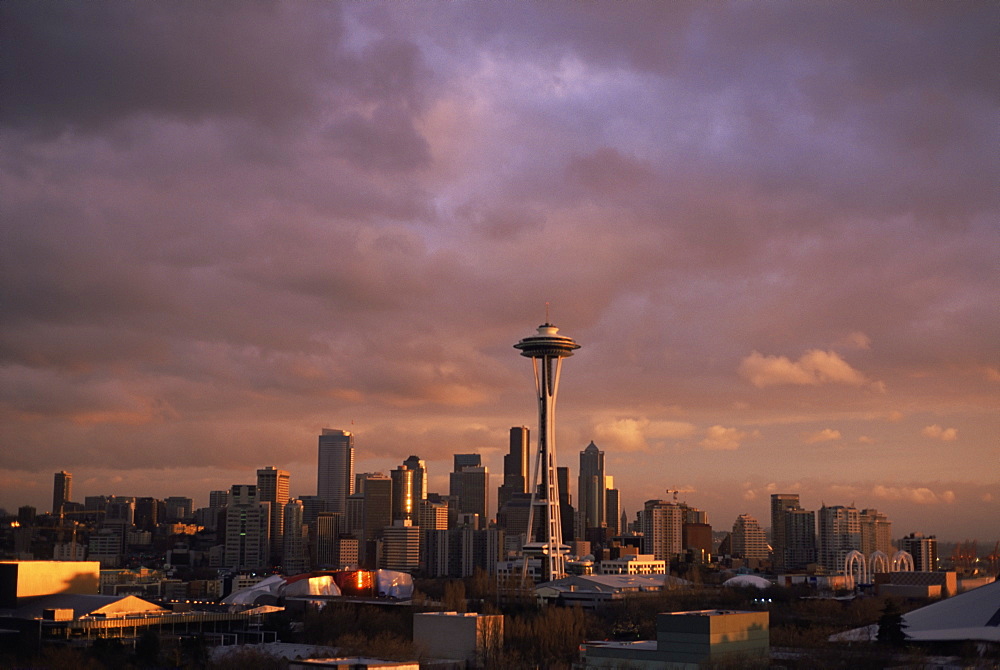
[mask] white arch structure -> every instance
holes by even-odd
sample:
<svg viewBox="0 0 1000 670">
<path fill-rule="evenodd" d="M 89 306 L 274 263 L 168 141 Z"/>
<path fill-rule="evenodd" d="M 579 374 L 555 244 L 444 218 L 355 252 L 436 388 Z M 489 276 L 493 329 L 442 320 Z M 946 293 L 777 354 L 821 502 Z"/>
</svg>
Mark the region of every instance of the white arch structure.
<svg viewBox="0 0 1000 670">
<path fill-rule="evenodd" d="M 860 551 L 852 550 L 846 556 L 845 561 L 844 574 L 848 577 L 849 583 L 849 588 L 854 588 L 859 584 L 868 583 L 868 578 L 867 565 L 865 557 Z"/>
<path fill-rule="evenodd" d="M 883 552 L 878 550 L 874 551 L 868 559 L 859 550 L 852 550 L 845 556 L 844 573 L 849 579 L 849 588 L 855 588 L 860 584 L 868 584 L 872 582 L 876 573 L 914 571 L 914 564 L 912 555 L 908 552 L 902 550 L 895 552 L 891 559 Z"/>
<path fill-rule="evenodd" d="M 875 573 L 886 573 L 891 571 L 891 563 L 889 558 L 883 551 L 877 550 L 872 552 L 868 559 L 869 578 L 873 578 Z"/>
<path fill-rule="evenodd" d="M 893 555 L 891 562 L 891 572 L 914 571 L 914 562 L 911 554 L 908 552 L 900 550 Z"/>
</svg>

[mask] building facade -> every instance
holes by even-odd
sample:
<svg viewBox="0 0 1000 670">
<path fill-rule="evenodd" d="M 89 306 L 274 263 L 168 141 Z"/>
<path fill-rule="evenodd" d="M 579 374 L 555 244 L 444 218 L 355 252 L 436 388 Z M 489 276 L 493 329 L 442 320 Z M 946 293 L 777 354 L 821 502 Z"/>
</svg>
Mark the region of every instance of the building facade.
<svg viewBox="0 0 1000 670">
<path fill-rule="evenodd" d="M 861 534 L 860 515 L 857 509 L 853 507 L 837 506 L 824 506 L 820 508 L 819 519 L 819 546 L 818 557 L 819 563 L 832 572 L 843 571 L 847 554 L 855 550 L 861 551 Z"/>
<path fill-rule="evenodd" d="M 581 537 L 585 535 L 587 529 L 603 527 L 605 523 L 606 505 L 605 455 L 592 440 L 579 456 L 578 495 L 577 504 L 581 521 L 581 526 L 578 530 Z"/>
<path fill-rule="evenodd" d="M 325 501 L 327 511 L 345 513 L 346 500 L 354 491 L 354 437 L 351 432 L 331 429 L 323 429 L 318 442 L 317 495 Z"/>
<path fill-rule="evenodd" d="M 670 502 L 663 500 L 650 500 L 645 503 L 644 508 L 640 515 L 640 520 L 643 536 L 642 542 L 643 554 L 651 554 L 658 560 L 669 561 L 680 554 L 683 549 L 683 538 L 682 529 L 684 517 L 684 510 L 675 502 Z"/>
<path fill-rule="evenodd" d="M 733 525 L 731 540 L 731 549 L 733 556 L 741 557 L 752 563 L 767 560 L 770 552 L 765 533 L 756 518 L 749 514 L 740 514 Z"/>
</svg>

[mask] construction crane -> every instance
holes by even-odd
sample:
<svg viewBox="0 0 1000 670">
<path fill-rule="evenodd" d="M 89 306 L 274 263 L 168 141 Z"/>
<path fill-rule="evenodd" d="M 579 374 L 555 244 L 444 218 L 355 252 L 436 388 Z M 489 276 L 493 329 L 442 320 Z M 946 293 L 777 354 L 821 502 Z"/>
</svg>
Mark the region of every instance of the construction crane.
<svg viewBox="0 0 1000 670">
<path fill-rule="evenodd" d="M 667 489 L 666 492 L 672 494 L 673 502 L 677 503 L 678 499 L 678 496 L 679 490 L 675 490 Z"/>
</svg>

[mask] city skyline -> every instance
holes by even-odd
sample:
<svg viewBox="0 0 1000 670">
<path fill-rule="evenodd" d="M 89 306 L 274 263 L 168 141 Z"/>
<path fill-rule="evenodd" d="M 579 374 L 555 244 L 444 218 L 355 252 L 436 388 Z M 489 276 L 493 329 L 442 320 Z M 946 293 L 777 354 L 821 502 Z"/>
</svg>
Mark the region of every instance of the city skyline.
<svg viewBox="0 0 1000 670">
<path fill-rule="evenodd" d="M 587 347 L 561 385 L 558 438 L 565 466 L 593 440 L 630 516 L 670 488 L 725 528 L 744 512 L 767 524 L 770 493 L 799 493 L 805 509 L 851 504 L 888 514 L 897 537 L 920 531 L 947 540 L 996 537 L 1000 506 L 1000 312 L 997 89 L 998 58 L 991 29 L 1000 19 L 1000 6 L 984 3 L 711 4 L 700 3 L 480 4 L 329 3 L 175 7 L 165 3 L 49 4 L 2 2 L 0 205 L 0 508 L 51 505 L 53 472 L 71 472 L 74 497 L 103 494 L 204 497 L 272 466 L 290 472 L 292 495 L 316 493 L 316 436 L 329 427 L 358 435 L 356 471 L 389 471 L 414 453 L 427 462 L 429 490 L 446 491 L 452 453 L 481 453 L 491 473 L 502 473 L 511 425 L 537 430 L 530 375 L 509 345 L 550 318 Z"/>
</svg>

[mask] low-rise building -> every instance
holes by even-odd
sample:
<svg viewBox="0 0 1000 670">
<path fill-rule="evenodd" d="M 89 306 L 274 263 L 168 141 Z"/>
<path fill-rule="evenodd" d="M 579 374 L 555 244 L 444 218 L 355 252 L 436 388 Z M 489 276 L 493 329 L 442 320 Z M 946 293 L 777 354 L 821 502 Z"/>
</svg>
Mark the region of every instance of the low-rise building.
<svg viewBox="0 0 1000 670">
<path fill-rule="evenodd" d="M 658 614 L 656 624 L 657 640 L 634 642 L 587 642 L 583 647 L 580 667 L 586 670 L 624 667 L 650 670 L 668 668 L 676 670 L 697 668 L 707 664 L 726 663 L 734 667 L 743 662 L 766 662 L 769 656 L 769 612 L 714 610 L 702 610 Z"/>
<path fill-rule="evenodd" d="M 599 574 L 606 575 L 634 575 L 665 574 L 667 570 L 666 561 L 657 559 L 652 554 L 624 555 L 616 559 L 600 561 Z"/>
</svg>

